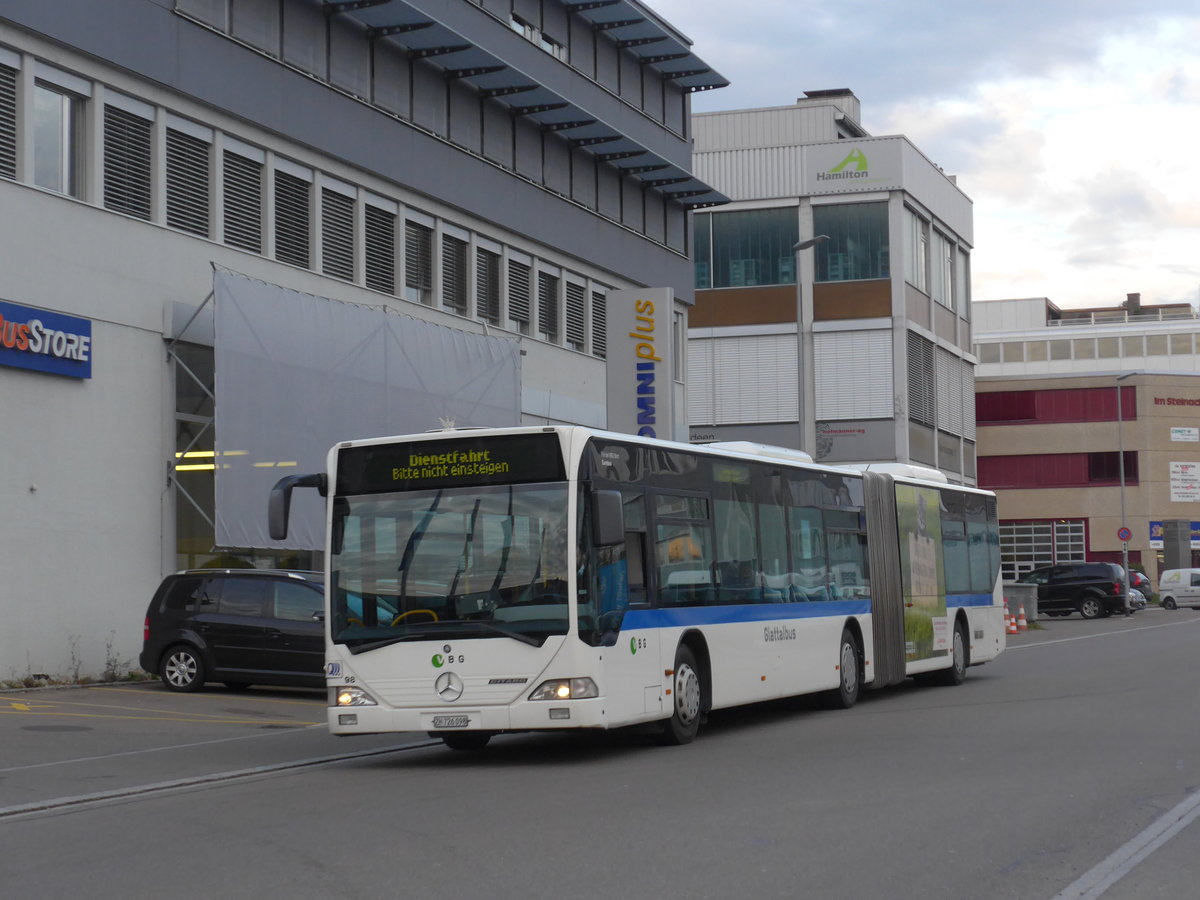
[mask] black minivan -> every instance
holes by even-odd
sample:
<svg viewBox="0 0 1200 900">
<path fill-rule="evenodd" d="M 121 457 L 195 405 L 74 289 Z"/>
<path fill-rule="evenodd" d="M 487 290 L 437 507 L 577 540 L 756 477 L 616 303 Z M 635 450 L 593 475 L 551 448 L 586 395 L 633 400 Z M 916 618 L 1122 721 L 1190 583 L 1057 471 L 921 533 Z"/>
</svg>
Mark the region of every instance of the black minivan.
<svg viewBox="0 0 1200 900">
<path fill-rule="evenodd" d="M 323 687 L 324 645 L 323 579 L 321 573 L 284 570 L 236 569 L 199 569 L 182 571 L 166 577 L 157 590 L 145 616 L 143 647 L 138 661 L 143 670 L 160 676 L 165 686 L 172 691 L 197 691 L 208 681 L 222 682 L 233 689 L 257 684 Z"/>
<path fill-rule="evenodd" d="M 1124 609 L 1124 571 L 1119 565 L 1101 562 L 1061 564 L 1034 569 L 1018 579 L 1018 583 L 1029 583 L 1038 585 L 1038 613 L 1050 616 L 1067 616 L 1076 610 L 1086 619 L 1109 616 Z"/>
</svg>

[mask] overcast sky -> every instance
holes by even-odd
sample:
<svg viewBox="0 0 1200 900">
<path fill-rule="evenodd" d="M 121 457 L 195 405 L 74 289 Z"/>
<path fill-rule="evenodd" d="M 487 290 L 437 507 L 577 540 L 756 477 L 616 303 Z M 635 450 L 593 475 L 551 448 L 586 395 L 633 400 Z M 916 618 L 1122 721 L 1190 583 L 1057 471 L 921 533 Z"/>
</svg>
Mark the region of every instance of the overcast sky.
<svg viewBox="0 0 1200 900">
<path fill-rule="evenodd" d="M 807 90 L 850 88 L 862 102 L 862 125 L 872 136 L 903 134 L 957 182 L 974 203 L 973 299 L 1044 296 L 1062 307 L 1114 305 L 1140 291 L 1143 303 L 1200 302 L 1200 5 L 1194 0 L 966 0 L 643 0 L 694 42 L 693 51 L 732 83 L 727 88 L 693 94 L 694 112 L 791 104 Z"/>
</svg>

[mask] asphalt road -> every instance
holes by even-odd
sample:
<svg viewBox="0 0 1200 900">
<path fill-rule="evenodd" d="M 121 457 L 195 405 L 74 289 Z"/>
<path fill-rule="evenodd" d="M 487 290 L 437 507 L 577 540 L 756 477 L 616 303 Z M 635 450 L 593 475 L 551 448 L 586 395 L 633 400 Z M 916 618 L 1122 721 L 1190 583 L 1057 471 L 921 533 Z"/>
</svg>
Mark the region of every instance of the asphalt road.
<svg viewBox="0 0 1200 900">
<path fill-rule="evenodd" d="M 1134 898 L 1195 896 L 1192 862 L 1200 849 L 1200 722 L 1194 698 L 1200 613 L 1151 609 L 1125 620 L 1043 619 L 1039 628 L 1010 638 L 1010 650 L 954 688 L 903 686 L 867 693 L 852 711 L 827 712 L 800 701 L 715 713 L 692 746 L 661 748 L 647 732 L 505 736 L 481 753 L 454 753 L 422 735 L 337 739 L 324 733 L 322 692 L 261 690 L 174 695 L 153 684 L 0 693 L 0 897 L 241 897 L 590 898 L 873 897 L 884 898 Z"/>
</svg>

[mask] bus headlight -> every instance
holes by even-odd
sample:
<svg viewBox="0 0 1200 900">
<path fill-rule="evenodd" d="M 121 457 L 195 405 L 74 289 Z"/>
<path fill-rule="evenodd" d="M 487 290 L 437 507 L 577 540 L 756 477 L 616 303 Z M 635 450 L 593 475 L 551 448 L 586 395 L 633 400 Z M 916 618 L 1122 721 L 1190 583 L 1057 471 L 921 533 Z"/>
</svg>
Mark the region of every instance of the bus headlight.
<svg viewBox="0 0 1200 900">
<path fill-rule="evenodd" d="M 361 689 L 353 686 L 343 686 L 334 689 L 334 706 L 339 707 L 373 706 L 378 704 L 371 696 Z"/>
<path fill-rule="evenodd" d="M 549 680 L 538 686 L 530 695 L 529 700 L 566 700 L 595 698 L 599 696 L 597 685 L 590 677 Z"/>
</svg>

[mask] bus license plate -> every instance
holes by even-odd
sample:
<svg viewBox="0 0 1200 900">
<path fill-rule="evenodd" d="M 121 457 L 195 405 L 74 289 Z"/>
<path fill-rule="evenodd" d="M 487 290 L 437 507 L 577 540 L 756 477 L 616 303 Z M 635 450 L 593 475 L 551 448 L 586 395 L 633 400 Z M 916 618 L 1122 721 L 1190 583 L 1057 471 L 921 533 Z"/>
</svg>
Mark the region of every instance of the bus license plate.
<svg viewBox="0 0 1200 900">
<path fill-rule="evenodd" d="M 470 722 L 469 716 L 463 715 L 442 715 L 433 717 L 432 722 L 433 727 L 437 729 L 450 728 L 464 728 L 469 726 Z"/>
</svg>

